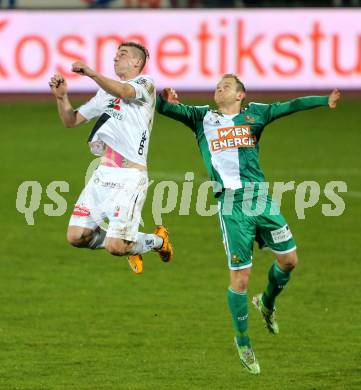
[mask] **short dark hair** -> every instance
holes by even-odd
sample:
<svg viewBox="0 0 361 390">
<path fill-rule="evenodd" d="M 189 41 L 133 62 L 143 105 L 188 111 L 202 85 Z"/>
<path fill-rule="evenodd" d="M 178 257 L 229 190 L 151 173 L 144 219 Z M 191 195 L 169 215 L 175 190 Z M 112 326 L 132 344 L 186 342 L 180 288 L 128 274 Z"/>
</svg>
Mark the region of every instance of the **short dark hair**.
<svg viewBox="0 0 361 390">
<path fill-rule="evenodd" d="M 147 49 L 142 45 L 136 42 L 130 41 L 126 41 L 128 42 L 123 42 L 119 45 L 119 49 L 121 47 L 132 47 L 138 49 L 140 53 L 140 56 L 142 60 L 142 65 L 140 71 L 142 71 L 146 64 L 147 59 L 149 59 L 149 53 Z"/>
<path fill-rule="evenodd" d="M 244 85 L 241 81 L 236 74 L 232 74 L 231 73 L 227 74 L 224 74 L 222 78 L 232 78 L 236 81 L 237 85 L 237 89 L 245 93 L 246 91 L 246 89 Z"/>
</svg>

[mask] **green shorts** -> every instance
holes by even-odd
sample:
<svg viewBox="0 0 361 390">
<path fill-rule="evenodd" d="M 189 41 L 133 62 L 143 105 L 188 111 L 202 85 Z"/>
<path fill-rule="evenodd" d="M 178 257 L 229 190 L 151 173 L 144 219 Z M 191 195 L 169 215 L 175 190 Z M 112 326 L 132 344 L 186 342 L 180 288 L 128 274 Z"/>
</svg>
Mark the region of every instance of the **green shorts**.
<svg viewBox="0 0 361 390">
<path fill-rule="evenodd" d="M 261 248 L 267 247 L 277 254 L 281 254 L 290 252 L 296 249 L 296 244 L 285 219 L 280 212 L 279 208 L 272 200 L 270 196 L 264 195 L 258 201 L 257 207 L 254 207 L 256 199 L 254 199 L 249 202 L 235 200 L 228 213 L 223 206 L 223 202 L 219 202 L 219 215 L 224 244 L 228 260 L 228 265 L 231 270 L 235 270 L 250 267 L 252 263 L 253 245 L 256 240 Z"/>
</svg>

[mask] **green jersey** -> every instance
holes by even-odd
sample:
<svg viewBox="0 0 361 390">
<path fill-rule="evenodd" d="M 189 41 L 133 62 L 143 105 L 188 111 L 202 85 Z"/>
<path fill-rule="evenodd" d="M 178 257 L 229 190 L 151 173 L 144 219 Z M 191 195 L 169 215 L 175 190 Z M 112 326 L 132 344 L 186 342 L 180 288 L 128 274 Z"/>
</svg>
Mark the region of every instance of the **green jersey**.
<svg viewBox="0 0 361 390">
<path fill-rule="evenodd" d="M 217 182 L 215 193 L 216 197 L 223 193 L 225 189 L 240 191 L 249 183 L 261 183 L 265 181 L 264 175 L 259 163 L 259 143 L 264 127 L 276 119 L 298 111 L 328 105 L 328 96 L 313 96 L 297 98 L 286 102 L 269 104 L 251 103 L 237 114 L 233 115 L 227 115 L 215 110 L 210 109 L 209 106 L 192 106 L 181 104 L 172 104 L 165 101 L 158 95 L 156 108 L 158 112 L 169 117 L 182 122 L 194 132 L 202 156 L 211 180 Z"/>
</svg>

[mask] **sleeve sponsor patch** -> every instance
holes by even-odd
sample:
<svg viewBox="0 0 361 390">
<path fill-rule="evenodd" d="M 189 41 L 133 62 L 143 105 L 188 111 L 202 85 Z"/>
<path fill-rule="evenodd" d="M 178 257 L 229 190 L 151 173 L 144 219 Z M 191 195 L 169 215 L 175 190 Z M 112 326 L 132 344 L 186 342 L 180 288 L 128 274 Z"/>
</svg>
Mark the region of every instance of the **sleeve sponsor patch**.
<svg viewBox="0 0 361 390">
<path fill-rule="evenodd" d="M 274 243 L 279 243 L 287 241 L 292 238 L 292 234 L 290 230 L 288 225 L 285 225 L 285 226 L 279 229 L 272 231 L 271 232 L 272 238 Z"/>
<path fill-rule="evenodd" d="M 135 81 L 135 82 L 140 85 L 144 87 L 147 91 L 150 96 L 152 94 L 154 90 L 154 86 L 152 82 L 149 80 L 145 78 L 140 78 Z"/>
</svg>

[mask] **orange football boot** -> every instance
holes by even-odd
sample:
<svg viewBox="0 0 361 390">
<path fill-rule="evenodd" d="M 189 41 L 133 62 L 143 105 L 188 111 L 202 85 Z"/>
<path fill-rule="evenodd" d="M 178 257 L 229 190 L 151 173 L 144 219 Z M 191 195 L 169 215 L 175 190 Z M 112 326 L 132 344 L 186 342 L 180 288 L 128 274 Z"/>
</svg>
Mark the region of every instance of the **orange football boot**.
<svg viewBox="0 0 361 390">
<path fill-rule="evenodd" d="M 163 243 L 161 247 L 155 250 L 159 255 L 162 261 L 165 262 L 169 262 L 172 260 L 173 256 L 173 248 L 170 242 L 169 241 L 169 234 L 166 228 L 162 225 L 156 227 L 154 234 L 162 238 L 163 239 Z"/>
<path fill-rule="evenodd" d="M 137 274 L 141 274 L 143 271 L 143 264 L 142 257 L 139 253 L 138 255 L 134 255 L 128 256 L 128 261 L 129 265 L 133 272 Z"/>
</svg>

